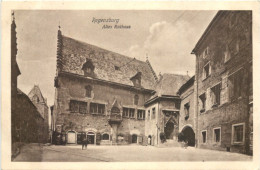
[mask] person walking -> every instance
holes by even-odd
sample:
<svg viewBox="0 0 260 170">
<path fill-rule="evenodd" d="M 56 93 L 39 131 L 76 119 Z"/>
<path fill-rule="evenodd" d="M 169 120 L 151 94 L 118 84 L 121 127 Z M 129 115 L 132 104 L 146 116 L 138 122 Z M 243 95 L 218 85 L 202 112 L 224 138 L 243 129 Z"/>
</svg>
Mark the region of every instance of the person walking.
<svg viewBox="0 0 260 170">
<path fill-rule="evenodd" d="M 85 147 L 86 150 L 88 143 L 88 141 L 86 137 L 84 137 L 82 141 L 82 149 L 83 151 Z"/>
</svg>

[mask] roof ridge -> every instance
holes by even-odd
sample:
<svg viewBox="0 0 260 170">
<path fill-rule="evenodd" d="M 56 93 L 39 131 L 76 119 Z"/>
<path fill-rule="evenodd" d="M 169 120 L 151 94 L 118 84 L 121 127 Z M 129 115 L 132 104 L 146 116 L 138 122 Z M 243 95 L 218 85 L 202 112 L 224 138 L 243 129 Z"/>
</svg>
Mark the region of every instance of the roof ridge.
<svg viewBox="0 0 260 170">
<path fill-rule="evenodd" d="M 171 73 L 163 73 L 162 77 L 164 75 L 171 75 L 178 76 L 182 76 L 185 77 L 183 76 L 191 77 L 188 75 L 183 74 Z"/>
<path fill-rule="evenodd" d="M 105 51 L 119 55 L 123 57 L 129 58 L 130 60 L 135 59 L 135 61 L 141 62 L 144 63 L 146 62 L 141 60 L 134 58 L 136 57 L 130 57 L 123 54 L 121 54 L 117 52 L 111 51 L 102 47 L 100 47 L 96 45 L 91 44 L 80 40 L 76 39 L 63 35 L 61 36 L 64 37 L 71 39 L 80 43 L 84 43 L 83 44 L 92 46 L 96 48 L 98 48 Z"/>
</svg>

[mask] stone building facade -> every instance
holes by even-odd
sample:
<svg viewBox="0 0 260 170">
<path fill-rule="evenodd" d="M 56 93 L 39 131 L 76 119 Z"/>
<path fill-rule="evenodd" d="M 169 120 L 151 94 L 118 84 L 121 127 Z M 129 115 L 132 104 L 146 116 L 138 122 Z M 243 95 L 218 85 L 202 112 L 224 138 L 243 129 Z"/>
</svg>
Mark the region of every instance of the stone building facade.
<svg viewBox="0 0 260 170">
<path fill-rule="evenodd" d="M 29 93 L 28 96 L 37 109 L 41 116 L 44 120 L 43 127 L 43 131 L 41 131 L 42 138 L 42 142 L 45 143 L 49 142 L 49 111 L 48 113 L 49 108 L 47 104 L 47 100 L 48 99 L 44 98 L 38 85 L 34 85 L 34 86 Z"/>
<path fill-rule="evenodd" d="M 219 11 L 211 22 L 191 53 L 196 54 L 196 70 L 194 88 L 195 101 L 196 142 L 198 147 L 205 148 L 222 150 L 245 153 L 250 153 L 250 141 L 252 146 L 252 131 L 252 110 L 253 100 L 252 96 L 253 92 L 252 87 L 252 11 Z"/>
<path fill-rule="evenodd" d="M 14 120 L 14 124 L 13 126 L 16 132 L 14 134 L 14 141 L 24 143 L 44 143 L 46 140 L 46 136 L 43 135 L 44 129 L 44 119 L 43 117 L 38 110 L 38 109 L 32 102 L 28 96 L 20 90 L 18 89 L 16 104 L 16 114 L 12 115 Z"/>
<path fill-rule="evenodd" d="M 55 101 L 53 109 L 53 116 L 55 129 L 56 143 L 80 143 L 85 136 L 93 144 L 116 144 L 143 143 L 145 132 L 145 110 L 144 103 L 150 98 L 153 91 L 153 87 L 157 78 L 148 60 L 145 62 L 131 58 L 85 43 L 73 39 L 62 35 L 59 29 L 58 34 L 57 71 L 55 79 Z"/>
<path fill-rule="evenodd" d="M 180 137 L 179 135 L 179 138 L 183 138 L 184 139 L 179 139 L 179 141 L 185 140 L 187 141 L 189 146 L 195 146 L 195 124 L 196 126 L 195 117 L 195 109 L 194 96 L 195 98 L 194 91 L 194 84 L 195 76 L 192 76 L 187 82 L 182 85 L 178 91 L 178 93 L 180 96 L 181 103 L 180 107 L 179 126 L 179 134 L 180 132 L 182 136 Z"/>
<path fill-rule="evenodd" d="M 164 74 L 161 76 L 159 76 L 159 79 L 155 86 L 155 93 L 150 99 L 145 102 L 146 111 L 145 130 L 145 136 L 147 137 L 149 145 L 158 145 L 164 142 L 165 140 L 169 142 L 173 140 L 173 141 L 177 141 L 178 137 L 179 127 L 179 120 L 180 112 L 179 114 L 180 105 L 181 101 L 177 91 L 181 86 L 183 84 L 189 79 L 189 76 L 180 75 L 172 74 Z"/>
</svg>

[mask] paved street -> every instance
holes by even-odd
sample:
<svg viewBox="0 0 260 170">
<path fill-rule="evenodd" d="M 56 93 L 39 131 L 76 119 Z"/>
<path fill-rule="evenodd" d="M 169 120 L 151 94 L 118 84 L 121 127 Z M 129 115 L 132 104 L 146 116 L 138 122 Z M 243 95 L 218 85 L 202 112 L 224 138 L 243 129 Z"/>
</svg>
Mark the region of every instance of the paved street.
<svg viewBox="0 0 260 170">
<path fill-rule="evenodd" d="M 97 146 L 89 145 L 87 150 L 81 150 L 81 145 L 59 146 L 47 146 L 36 144 L 31 144 L 23 147 L 20 154 L 13 161 L 29 161 L 36 162 L 40 161 L 49 162 L 59 162 L 63 161 L 82 162 L 94 162 L 98 161 L 105 162 L 144 162 L 155 161 L 159 162 L 180 161 L 239 161 L 252 161 L 252 156 L 243 155 L 243 154 L 225 152 L 209 150 L 199 149 L 191 147 L 187 148 L 188 149 L 174 147 L 168 148 L 159 148 L 151 146 L 127 145 L 129 146 Z"/>
</svg>

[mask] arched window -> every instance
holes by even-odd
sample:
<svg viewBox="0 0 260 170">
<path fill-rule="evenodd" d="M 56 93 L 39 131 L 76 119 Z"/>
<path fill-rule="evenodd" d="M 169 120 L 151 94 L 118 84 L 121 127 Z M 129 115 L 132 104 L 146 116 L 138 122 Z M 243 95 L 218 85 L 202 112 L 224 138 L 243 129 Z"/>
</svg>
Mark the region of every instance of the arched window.
<svg viewBox="0 0 260 170">
<path fill-rule="evenodd" d="M 93 88 L 89 85 L 85 87 L 86 92 L 85 96 L 87 97 L 91 97 L 92 89 Z"/>
<path fill-rule="evenodd" d="M 139 97 L 137 94 L 134 96 L 134 104 L 137 105 L 138 105 Z"/>
<path fill-rule="evenodd" d="M 102 135 L 102 140 L 109 140 L 109 134 L 105 133 Z"/>
</svg>

